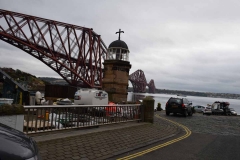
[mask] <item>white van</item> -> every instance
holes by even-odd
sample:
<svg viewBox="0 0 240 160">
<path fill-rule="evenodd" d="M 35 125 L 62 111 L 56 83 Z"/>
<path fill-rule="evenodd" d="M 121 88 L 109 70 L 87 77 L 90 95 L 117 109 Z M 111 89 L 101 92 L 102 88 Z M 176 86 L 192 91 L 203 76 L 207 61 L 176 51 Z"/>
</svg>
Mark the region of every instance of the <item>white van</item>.
<svg viewBox="0 0 240 160">
<path fill-rule="evenodd" d="M 74 98 L 74 104 L 77 105 L 108 105 L 108 93 L 102 90 L 92 89 L 79 89 L 81 90 L 76 91 Z"/>
</svg>

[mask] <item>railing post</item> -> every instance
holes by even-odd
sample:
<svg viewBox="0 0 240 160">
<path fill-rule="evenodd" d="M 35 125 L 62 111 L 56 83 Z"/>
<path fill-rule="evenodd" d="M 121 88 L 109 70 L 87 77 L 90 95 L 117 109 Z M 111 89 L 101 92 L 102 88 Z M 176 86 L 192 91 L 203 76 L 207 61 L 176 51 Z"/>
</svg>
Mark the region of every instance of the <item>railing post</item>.
<svg viewBox="0 0 240 160">
<path fill-rule="evenodd" d="M 147 95 L 147 97 L 143 99 L 143 116 L 144 116 L 143 120 L 144 122 L 148 122 L 153 123 L 154 121 L 154 104 L 155 100 L 151 97 L 148 97 Z"/>
<path fill-rule="evenodd" d="M 144 105 L 142 103 L 140 106 L 140 118 L 143 123 L 144 121 Z"/>
</svg>

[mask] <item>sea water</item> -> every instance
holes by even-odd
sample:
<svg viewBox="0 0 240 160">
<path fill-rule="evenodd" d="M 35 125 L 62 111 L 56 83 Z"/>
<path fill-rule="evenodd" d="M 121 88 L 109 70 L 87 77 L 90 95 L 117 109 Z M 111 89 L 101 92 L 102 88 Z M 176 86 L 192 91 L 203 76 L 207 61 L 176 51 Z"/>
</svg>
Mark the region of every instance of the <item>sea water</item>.
<svg viewBox="0 0 240 160">
<path fill-rule="evenodd" d="M 207 106 L 207 104 L 212 104 L 216 101 L 220 101 L 229 102 L 230 104 L 230 108 L 233 108 L 238 114 L 239 116 L 240 112 L 240 100 L 238 99 L 217 98 L 209 97 L 188 96 L 187 96 L 185 98 L 192 102 L 192 106 L 198 105 L 202 105 Z M 162 110 L 163 109 L 165 109 L 165 105 L 169 98 L 172 97 L 179 97 L 183 98 L 182 96 L 173 95 L 165 94 L 158 94 L 142 93 L 138 93 L 128 92 L 128 101 L 134 101 L 138 99 L 142 99 L 146 97 L 147 96 L 152 96 L 155 101 L 155 108 L 157 108 L 157 104 L 160 103 L 161 103 Z"/>
</svg>

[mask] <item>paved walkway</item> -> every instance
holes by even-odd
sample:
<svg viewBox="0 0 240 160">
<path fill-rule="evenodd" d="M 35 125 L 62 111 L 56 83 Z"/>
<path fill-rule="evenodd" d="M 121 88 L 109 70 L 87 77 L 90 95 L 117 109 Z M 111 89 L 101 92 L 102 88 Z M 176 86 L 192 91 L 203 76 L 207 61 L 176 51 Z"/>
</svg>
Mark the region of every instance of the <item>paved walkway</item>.
<svg viewBox="0 0 240 160">
<path fill-rule="evenodd" d="M 131 151 L 135 149 L 143 147 L 166 139 L 171 137 L 180 135 L 184 131 L 180 128 L 172 123 L 156 118 L 155 117 L 154 124 L 139 122 L 141 123 L 134 122 L 102 126 L 98 128 L 84 129 L 66 132 L 56 133 L 47 134 L 43 136 L 35 136 L 33 137 L 38 143 L 39 149 L 43 160 L 75 160 L 108 159 L 114 156 Z"/>
</svg>

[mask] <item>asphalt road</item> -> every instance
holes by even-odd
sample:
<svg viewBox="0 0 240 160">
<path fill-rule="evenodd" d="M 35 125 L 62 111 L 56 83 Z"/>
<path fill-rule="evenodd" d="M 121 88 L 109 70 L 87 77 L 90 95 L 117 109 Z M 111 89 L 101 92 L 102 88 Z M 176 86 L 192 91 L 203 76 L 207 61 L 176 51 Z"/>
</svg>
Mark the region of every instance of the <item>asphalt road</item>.
<svg viewBox="0 0 240 160">
<path fill-rule="evenodd" d="M 136 158 L 136 160 L 148 160 L 146 159 L 157 160 L 161 159 L 168 160 L 174 160 L 178 159 L 187 160 L 240 160 L 240 116 L 235 117 L 227 116 L 207 116 L 200 114 L 195 114 L 191 117 L 186 118 L 181 116 L 167 116 L 162 112 L 157 114 L 159 114 L 163 117 L 168 119 L 179 123 L 184 125 L 190 129 L 192 133 L 189 137 L 180 141 L 167 146 Z M 165 142 L 161 142 L 161 143 L 148 146 L 139 150 L 134 151 L 130 153 L 119 156 L 121 157 L 145 150 L 152 147 L 160 144 Z"/>
<path fill-rule="evenodd" d="M 239 160 L 240 158 L 240 151 L 239 153 L 240 145 L 240 137 L 234 136 L 222 136 L 210 135 L 206 134 L 192 133 L 192 135 L 186 139 L 183 140 L 160 149 L 136 158 L 134 159 L 141 160 L 147 160 L 145 159 L 157 160 L 161 159 L 168 160 L 174 160 L 178 159 L 187 160 L 228 160 Z"/>
</svg>

